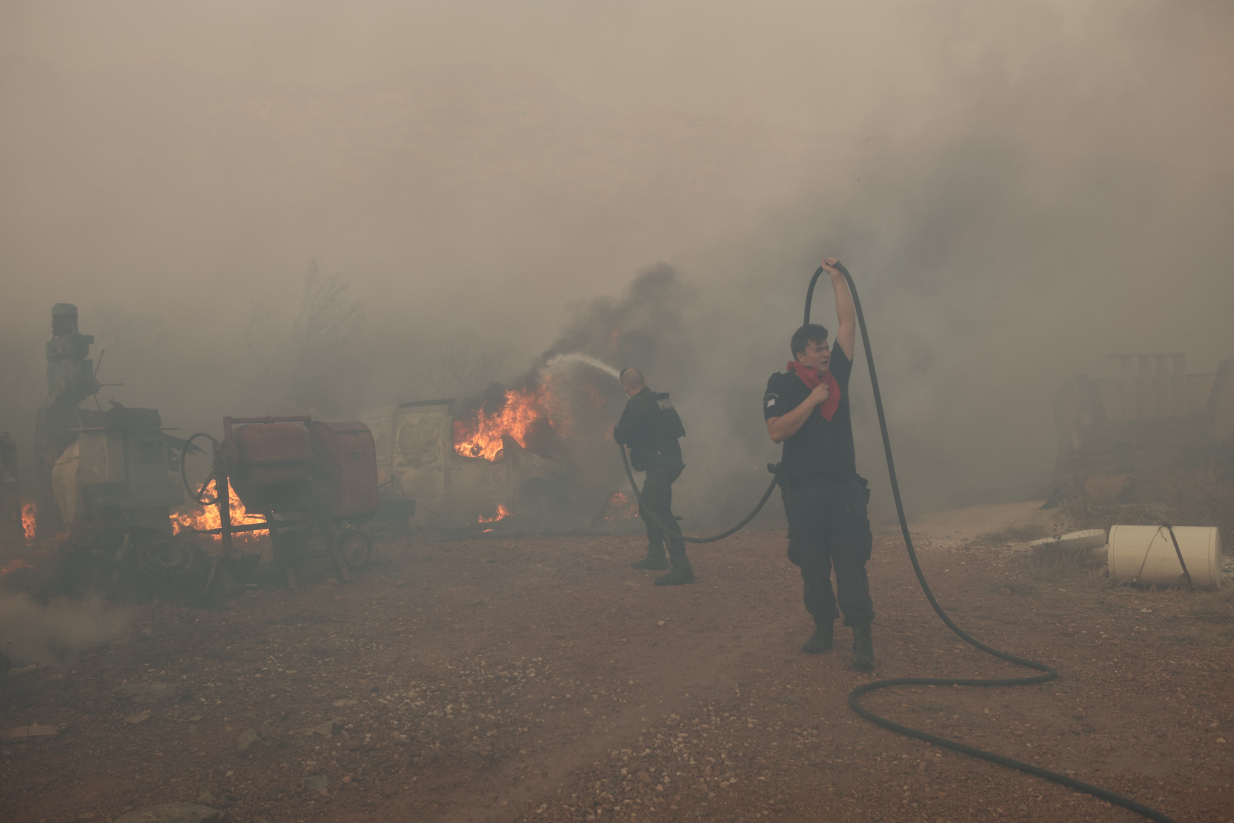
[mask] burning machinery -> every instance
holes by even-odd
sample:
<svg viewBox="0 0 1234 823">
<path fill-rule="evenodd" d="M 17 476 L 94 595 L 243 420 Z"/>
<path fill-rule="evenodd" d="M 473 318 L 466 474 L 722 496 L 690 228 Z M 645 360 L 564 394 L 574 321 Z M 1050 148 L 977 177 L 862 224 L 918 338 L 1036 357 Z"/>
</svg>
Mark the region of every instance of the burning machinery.
<svg viewBox="0 0 1234 823">
<path fill-rule="evenodd" d="M 168 513 L 183 500 L 170 469 L 183 443 L 165 433 L 157 410 L 125 407 L 113 401 L 111 409 L 80 409 L 79 403 L 99 390 L 94 361 L 87 357 L 94 337 L 78 333 L 76 306 L 62 303 L 52 307 L 52 340 L 46 344 L 48 396 L 37 412 L 35 454 L 36 536 L 44 539 L 56 533 L 67 534 L 56 554 L 54 569 L 46 582 L 54 592 L 77 594 L 99 589 L 112 596 L 174 595 L 189 591 L 208 578 L 209 560 L 196 542 L 174 535 Z"/>
<path fill-rule="evenodd" d="M 193 496 L 200 503 L 217 507 L 219 527 L 184 531 L 220 535 L 221 557 L 215 568 L 224 576 L 219 582 L 225 590 L 235 584 L 233 535 L 259 531 L 269 531 L 275 559 L 289 586 L 295 587 L 299 571 L 310 556 L 309 537 L 316 530 L 343 580 L 351 580 L 351 571 L 365 565 L 371 557 L 371 541 L 357 526 L 371 518 L 378 509 L 377 464 L 373 438 L 368 426 L 359 421 L 322 422 L 303 417 L 223 418 L 224 439 L 221 443 L 206 434 L 193 435 L 189 443 L 201 436 L 210 439 L 214 446 L 211 476 Z M 233 523 L 231 503 L 233 487 L 246 512 L 260 515 L 260 523 Z M 183 456 L 180 468 L 188 486 Z"/>
<path fill-rule="evenodd" d="M 128 408 L 115 403 L 109 411 L 76 410 L 75 438 L 63 451 L 53 466 L 51 483 L 57 510 L 69 533 L 57 553 L 54 590 L 77 594 L 100 588 L 113 597 L 128 597 L 151 593 L 160 596 L 184 596 L 205 585 L 209 575 L 209 559 L 197 542 L 173 533 L 169 512 L 184 499 L 170 472 L 178 442 L 164 433 L 157 410 Z"/>
</svg>

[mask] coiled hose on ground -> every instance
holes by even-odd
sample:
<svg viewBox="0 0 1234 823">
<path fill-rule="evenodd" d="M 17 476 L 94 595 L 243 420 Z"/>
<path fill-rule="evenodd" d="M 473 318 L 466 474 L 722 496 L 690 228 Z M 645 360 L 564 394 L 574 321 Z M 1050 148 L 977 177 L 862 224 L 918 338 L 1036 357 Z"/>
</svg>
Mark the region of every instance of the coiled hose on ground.
<svg viewBox="0 0 1234 823">
<path fill-rule="evenodd" d="M 958 627 L 938 603 L 922 571 L 910 533 L 898 483 L 885 415 L 868 332 L 859 296 L 851 275 L 841 263 L 834 266 L 844 277 L 852 297 L 863 342 L 893 496 L 905 546 L 919 584 L 933 610 L 950 630 L 971 646 L 998 659 L 1040 672 L 1036 675 L 1018 678 L 985 679 L 959 678 L 892 678 L 865 683 L 852 690 L 848 696 L 849 707 L 865 719 L 897 733 L 1006 767 L 1034 775 L 1127 809 L 1157 823 L 1176 823 L 1173 819 L 1145 805 L 1107 790 L 1046 769 L 896 723 L 872 712 L 861 705 L 859 698 L 874 691 L 903 686 L 955 686 L 992 687 L 1037 685 L 1056 679 L 1058 674 L 1054 667 L 997 650 L 975 639 Z M 717 535 L 704 538 L 681 537 L 685 542 L 702 543 L 713 542 L 733 534 L 753 519 L 767 501 L 778 481 L 775 477 L 753 511 L 737 525 Z M 820 265 L 810 280 L 805 303 L 804 323 L 810 323 L 812 298 L 817 281 L 824 270 Z M 643 502 L 629 465 L 624 446 L 619 446 L 626 473 L 640 506 L 640 512 L 650 512 Z M 681 533 L 675 522 L 669 526 L 650 516 L 662 529 Z"/>
</svg>

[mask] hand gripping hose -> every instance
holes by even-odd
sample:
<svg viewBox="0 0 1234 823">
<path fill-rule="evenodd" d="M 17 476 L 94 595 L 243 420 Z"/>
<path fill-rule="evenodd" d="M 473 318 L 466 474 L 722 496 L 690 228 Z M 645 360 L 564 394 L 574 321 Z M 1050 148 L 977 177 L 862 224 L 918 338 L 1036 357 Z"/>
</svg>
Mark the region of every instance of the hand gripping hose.
<svg viewBox="0 0 1234 823">
<path fill-rule="evenodd" d="M 937 602 L 922 572 L 909 530 L 896 474 L 884 410 L 867 328 L 859 297 L 852 277 L 841 263 L 836 267 L 844 277 L 852 296 L 863 341 L 884 448 L 892 492 L 907 552 L 922 590 L 934 611 L 948 628 L 968 644 L 996 658 L 1037 671 L 1042 674 L 1019 678 L 993 679 L 927 678 L 908 677 L 880 680 L 864 684 L 852 690 L 848 697 L 849 706 L 858 714 L 873 723 L 901 734 L 997 764 L 1038 776 L 1129 810 L 1158 823 L 1175 823 L 1171 818 L 1131 799 L 1052 771 L 898 724 L 877 715 L 861 706 L 859 700 L 863 695 L 877 690 L 902 686 L 962 686 L 989 687 L 1034 685 L 1054 680 L 1059 675 L 1053 667 L 996 650 L 976 640 L 958 627 Z M 806 298 L 804 322 L 808 324 L 814 287 L 824 268 L 820 266 L 811 279 Z"/>
</svg>

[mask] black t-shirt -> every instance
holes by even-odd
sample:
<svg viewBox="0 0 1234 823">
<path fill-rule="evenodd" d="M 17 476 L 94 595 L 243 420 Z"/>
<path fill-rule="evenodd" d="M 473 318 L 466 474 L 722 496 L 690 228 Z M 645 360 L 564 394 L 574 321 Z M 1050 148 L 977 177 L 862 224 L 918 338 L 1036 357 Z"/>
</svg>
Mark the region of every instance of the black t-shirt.
<svg viewBox="0 0 1234 823">
<path fill-rule="evenodd" d="M 783 442 L 781 470 L 787 481 L 803 485 L 822 484 L 856 474 L 855 452 L 851 424 L 849 397 L 849 380 L 854 364 L 837 345 L 832 351 L 829 367 L 841 390 L 838 408 L 830 421 L 825 420 L 816 407 L 799 430 Z M 801 404 L 811 392 L 793 372 L 773 374 L 768 381 L 764 402 L 765 419 L 783 416 Z"/>
</svg>

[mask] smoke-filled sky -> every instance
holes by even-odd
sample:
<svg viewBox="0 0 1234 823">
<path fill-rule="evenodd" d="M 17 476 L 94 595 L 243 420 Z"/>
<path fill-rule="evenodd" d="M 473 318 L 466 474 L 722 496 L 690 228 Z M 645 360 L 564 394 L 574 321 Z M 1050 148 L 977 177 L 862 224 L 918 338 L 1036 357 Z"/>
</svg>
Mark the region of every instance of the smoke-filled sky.
<svg viewBox="0 0 1234 823">
<path fill-rule="evenodd" d="M 903 470 L 934 503 L 964 489 L 1044 484 L 1053 458 L 1053 396 L 1068 374 L 1101 371 L 1110 352 L 1187 351 L 1192 372 L 1234 356 L 1234 140 L 1234 7 L 1224 2 L 729 2 L 116 2 L 7 2 L 0 10 L 0 426 L 29 444 L 52 302 L 74 302 L 105 356 L 103 397 L 161 409 L 166 425 L 217 432 L 219 415 L 280 413 L 305 398 L 283 384 L 304 358 L 291 344 L 310 265 L 351 284 L 344 294 L 366 323 L 334 365 L 344 374 L 325 408 L 335 414 L 424 396 L 442 345 L 466 340 L 503 354 L 504 378 L 524 372 L 595 297 L 620 296 L 638 272 L 664 262 L 682 279 L 680 327 L 664 340 L 688 340 L 689 360 L 647 372 L 655 387 L 672 391 L 688 427 L 686 501 L 706 499 L 709 479 L 774 458 L 758 409 L 766 376 L 783 366 L 808 276 L 825 253 L 843 258 L 861 286 Z M 863 472 L 880 476 L 866 378 L 854 381 Z M 832 321 L 831 301 L 824 290 L 815 319 Z"/>
</svg>

